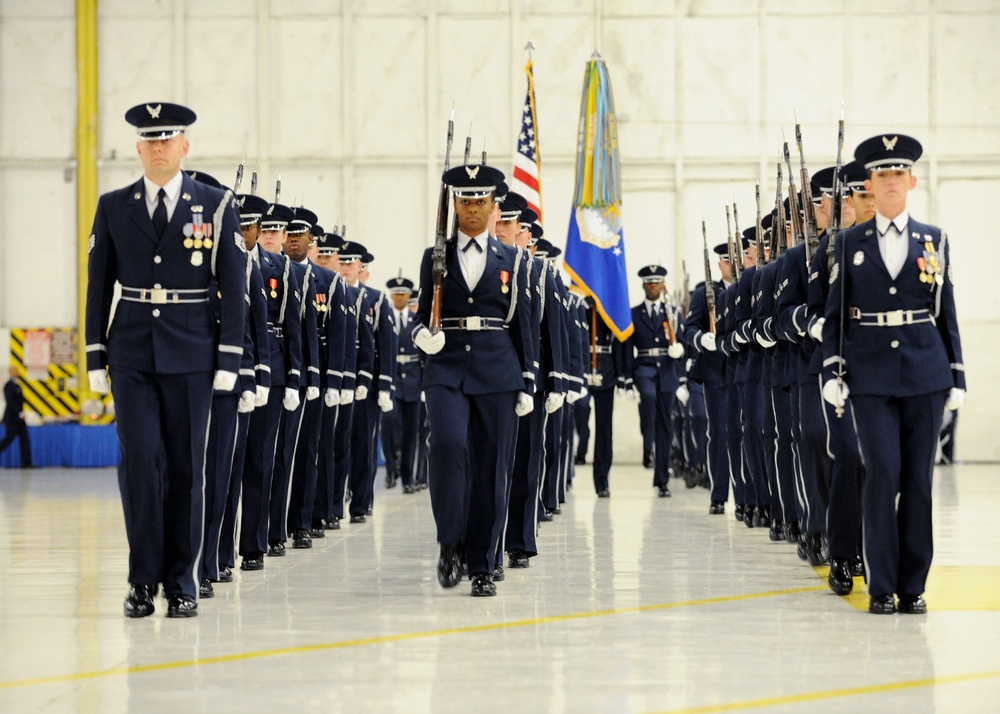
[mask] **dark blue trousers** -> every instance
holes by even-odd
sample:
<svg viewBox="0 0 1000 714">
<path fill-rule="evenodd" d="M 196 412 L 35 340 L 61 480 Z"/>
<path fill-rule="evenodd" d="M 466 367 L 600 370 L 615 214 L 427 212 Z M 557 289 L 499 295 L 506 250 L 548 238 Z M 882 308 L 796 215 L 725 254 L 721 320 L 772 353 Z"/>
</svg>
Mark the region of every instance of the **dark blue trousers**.
<svg viewBox="0 0 1000 714">
<path fill-rule="evenodd" d="M 825 533 L 831 473 L 832 459 L 820 385 L 818 376 L 814 381 L 799 384 L 799 414 L 800 436 L 798 451 L 806 506 L 804 529 L 810 533 Z"/>
<path fill-rule="evenodd" d="M 933 554 L 932 509 L 932 476 L 947 390 L 913 397 L 893 397 L 869 395 L 851 395 L 865 469 L 862 497 L 864 554 L 869 594 L 873 596 L 893 594 L 923 594 Z"/>
<path fill-rule="evenodd" d="M 789 387 L 789 402 L 791 410 L 791 439 L 794 459 L 797 506 L 798 518 L 805 531 L 805 521 L 807 517 L 808 501 L 801 466 L 801 457 L 799 453 L 799 446 L 801 439 L 801 430 L 799 386 L 797 382 L 792 382 Z"/>
<path fill-rule="evenodd" d="M 785 524 L 797 522 L 802 518 L 798 506 L 795 457 L 792 441 L 793 430 L 790 391 L 786 388 L 772 386 L 770 391 L 775 427 L 775 478 L 780 506 L 776 511 L 772 504 L 772 515 Z"/>
<path fill-rule="evenodd" d="M 747 501 L 756 495 L 747 486 L 744 475 L 744 461 L 742 447 L 742 410 L 737 385 L 733 383 L 727 383 L 726 387 L 728 456 L 730 477 L 733 489 L 733 494 L 736 505 L 744 504 L 757 505 L 752 501 Z"/>
<path fill-rule="evenodd" d="M 861 491 L 864 473 L 853 412 L 853 400 L 849 399 L 845 405 L 843 415 L 838 418 L 835 408 L 824 401 L 825 414 L 830 434 L 830 443 L 834 458 L 832 466 L 828 508 L 826 516 L 830 558 L 853 558 L 858 554 L 861 541 Z"/>
<path fill-rule="evenodd" d="M 378 409 L 375 392 L 369 392 L 367 398 L 359 402 L 355 400 L 350 439 L 350 468 L 348 483 L 351 493 L 349 512 L 352 516 L 366 515 L 372 502 L 373 482 L 370 467 L 372 440 L 375 436 L 375 422 Z"/>
<path fill-rule="evenodd" d="M 468 396 L 457 389 L 436 384 L 425 389 L 428 416 L 430 424 L 429 481 L 432 510 L 436 522 L 438 542 L 445 545 L 464 544 L 469 574 L 493 574 L 496 562 L 496 553 L 502 531 L 496 510 L 505 506 L 506 483 L 516 438 L 517 418 L 514 409 L 517 395 L 515 391 Z"/>
<path fill-rule="evenodd" d="M 783 514 L 777 477 L 777 428 L 773 405 L 773 395 L 770 385 L 762 385 L 761 389 L 764 402 L 763 419 L 764 468 L 770 496 L 768 503 L 772 518 L 782 522 Z"/>
<path fill-rule="evenodd" d="M 707 433 L 706 450 L 709 476 L 711 484 L 710 501 L 720 503 L 728 502 L 730 482 L 728 422 L 728 399 L 726 385 L 720 382 L 703 382 L 702 386 L 704 393 L 705 410 L 707 417 Z M 691 399 L 695 398 L 693 393 Z"/>
<path fill-rule="evenodd" d="M 276 445 L 275 459 L 271 487 L 269 521 L 267 532 L 268 544 L 283 543 L 288 540 L 288 511 L 291 479 L 305 404 L 305 387 L 299 389 L 300 403 L 294 411 L 282 410 Z"/>
<path fill-rule="evenodd" d="M 317 525 L 321 519 L 330 520 L 335 516 L 333 508 L 335 485 L 335 451 L 336 427 L 340 406 L 327 407 L 324 403 L 322 411 L 321 433 L 318 450 L 316 492 L 314 500 L 312 516 L 313 524 Z"/>
<path fill-rule="evenodd" d="M 248 444 L 248 434 L 252 412 L 237 413 L 237 433 L 224 518 L 220 536 L 218 551 L 218 567 L 227 566 L 231 568 L 235 567 L 236 549 L 236 534 L 237 515 L 242 494 L 242 485 L 247 449 L 262 450 L 262 444 Z"/>
<path fill-rule="evenodd" d="M 307 401 L 303 406 L 297 446 L 294 455 L 287 519 L 289 531 L 306 530 L 311 528 L 318 477 L 318 458 L 319 444 L 325 406 L 321 396 L 311 401 Z"/>
<path fill-rule="evenodd" d="M 110 371 L 121 454 L 119 484 L 129 549 L 129 583 L 152 586 L 162 582 L 166 596 L 182 594 L 197 598 L 199 562 L 203 537 L 204 498 L 203 494 L 208 425 L 211 407 L 213 374 L 209 371 L 180 374 L 156 374 L 123 367 L 112 367 Z"/>
<path fill-rule="evenodd" d="M 219 581 L 218 553 L 230 488 L 230 482 L 237 438 L 239 393 L 217 394 L 213 397 L 206 458 L 204 499 L 205 503 L 203 552 L 199 578 Z"/>
<path fill-rule="evenodd" d="M 696 468 L 707 464 L 707 448 L 709 424 L 704 384 L 689 379 L 687 385 L 689 392 L 689 402 L 683 409 L 683 439 L 686 461 L 689 467 Z"/>
<path fill-rule="evenodd" d="M 334 516 L 339 519 L 344 518 L 344 511 L 345 493 L 350 475 L 352 455 L 351 446 L 351 438 L 356 402 L 340 406 L 335 429 L 334 448 L 335 459 L 333 499 L 330 505 Z"/>
<path fill-rule="evenodd" d="M 610 388 L 591 392 L 595 422 L 593 477 L 595 489 L 598 492 L 609 488 L 609 478 L 613 457 L 613 415 L 615 392 L 614 388 Z"/>
<path fill-rule="evenodd" d="M 396 398 L 393 410 L 382 415 L 382 447 L 387 471 L 400 477 L 404 485 L 414 485 L 414 469 L 418 443 L 420 436 L 420 419 L 421 405 L 419 401 L 403 401 Z"/>
<path fill-rule="evenodd" d="M 745 460 L 745 481 L 747 489 L 747 504 L 763 507 L 771 505 L 764 460 L 763 427 L 763 397 L 759 381 L 748 381 L 739 386 L 743 416 L 742 420 L 743 440 L 743 448 Z"/>
<path fill-rule="evenodd" d="M 266 405 L 255 409 L 251 414 L 248 436 L 243 482 L 242 509 L 239 542 L 239 555 L 244 556 L 267 552 L 267 544 L 273 474 L 278 432 L 283 413 L 282 403 L 284 387 L 271 387 Z"/>
<path fill-rule="evenodd" d="M 544 442 L 544 473 L 542 485 L 542 499 L 544 507 L 550 511 L 556 510 L 559 503 L 559 490 L 561 485 L 560 456 L 563 410 L 559 409 L 553 413 L 545 415 Z M 542 409 L 544 415 L 544 405 Z"/>
<path fill-rule="evenodd" d="M 578 400 L 572 405 L 573 413 L 573 420 L 578 440 L 575 453 L 578 456 L 585 457 L 589 447 L 590 435 L 590 429 L 589 425 L 591 410 L 591 395 L 589 392 L 587 396 Z"/>
<path fill-rule="evenodd" d="M 530 557 L 537 554 L 537 538 L 538 510 L 540 506 L 539 481 L 542 472 L 540 455 L 543 445 L 545 413 L 543 407 L 544 398 L 536 395 L 534 411 L 518 419 L 516 442 L 510 479 L 507 518 L 503 548 L 506 552 L 521 551 Z"/>
</svg>

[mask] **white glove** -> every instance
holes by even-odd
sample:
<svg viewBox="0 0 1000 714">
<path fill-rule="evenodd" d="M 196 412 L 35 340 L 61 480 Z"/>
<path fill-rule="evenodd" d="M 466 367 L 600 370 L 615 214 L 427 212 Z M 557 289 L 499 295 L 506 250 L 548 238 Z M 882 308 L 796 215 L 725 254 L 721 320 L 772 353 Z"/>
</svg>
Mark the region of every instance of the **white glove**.
<svg viewBox="0 0 1000 714">
<path fill-rule="evenodd" d="M 685 352 L 683 344 L 679 342 L 676 342 L 667 348 L 667 352 L 668 356 L 674 359 L 679 359 L 684 356 Z"/>
<path fill-rule="evenodd" d="M 247 413 L 252 411 L 255 407 L 255 392 L 247 390 L 241 393 L 238 405 L 238 413 Z"/>
<path fill-rule="evenodd" d="M 823 330 L 825 323 L 825 317 L 819 317 L 808 329 L 809 334 L 816 342 L 822 342 L 823 336 Z"/>
<path fill-rule="evenodd" d="M 355 397 L 355 391 L 350 389 L 340 389 L 340 405 L 344 406 L 349 405 L 354 401 Z"/>
<path fill-rule="evenodd" d="M 110 392 L 110 385 L 106 369 L 88 370 L 88 376 L 91 390 L 98 394 L 106 394 Z"/>
<path fill-rule="evenodd" d="M 377 402 L 378 406 L 384 413 L 392 411 L 393 407 L 393 402 L 390 391 L 383 390 L 378 392 Z"/>
<path fill-rule="evenodd" d="M 556 392 L 547 394 L 544 404 L 544 407 L 547 414 L 551 414 L 559 410 L 563 405 L 566 398 L 566 394 L 561 392 Z"/>
<path fill-rule="evenodd" d="M 565 394 L 565 402 L 571 405 L 581 398 L 581 394 L 576 391 L 570 391 Z"/>
<path fill-rule="evenodd" d="M 708 332 L 703 334 L 700 338 L 702 348 L 709 352 L 713 352 L 717 350 L 716 339 L 716 334 Z"/>
<path fill-rule="evenodd" d="M 429 329 L 421 328 L 413 338 L 414 344 L 428 355 L 435 355 L 443 349 L 445 342 L 445 335 L 442 330 L 437 333 L 432 335 Z"/>
<path fill-rule="evenodd" d="M 421 391 L 420 396 L 420 400 L 422 403 L 426 403 L 426 396 L 425 392 Z"/>
<path fill-rule="evenodd" d="M 355 392 L 355 399 L 358 401 L 362 401 L 366 399 L 368 392 L 368 388 L 363 385 L 361 386 L 357 386 Z"/>
<path fill-rule="evenodd" d="M 822 395 L 824 400 L 835 407 L 843 407 L 849 395 L 849 389 L 846 383 L 842 382 L 838 384 L 838 380 L 832 379 L 823 384 Z"/>
<path fill-rule="evenodd" d="M 522 417 L 533 411 L 534 405 L 534 401 L 531 396 L 524 392 L 519 392 L 517 396 L 517 402 L 515 406 L 515 412 L 518 417 Z"/>
<path fill-rule="evenodd" d="M 217 370 L 214 377 L 213 384 L 213 389 L 217 391 L 226 392 L 232 391 L 236 387 L 237 373 L 223 370 Z"/>
<path fill-rule="evenodd" d="M 741 334 L 739 330 L 737 330 L 733 333 L 738 344 L 747 344 L 748 340 Z"/>
<path fill-rule="evenodd" d="M 582 386 L 579 393 L 580 397 L 580 399 L 583 399 L 587 397 L 589 393 L 589 391 L 586 386 Z"/>
<path fill-rule="evenodd" d="M 760 333 L 756 331 L 755 338 L 758 344 L 764 348 L 768 348 L 773 347 L 776 343 L 775 341 L 769 340 Z"/>
<path fill-rule="evenodd" d="M 297 409 L 300 403 L 300 398 L 298 390 L 286 387 L 284 392 L 283 403 L 284 408 L 289 411 L 293 411 Z"/>
<path fill-rule="evenodd" d="M 257 407 L 262 407 L 266 405 L 269 395 L 269 387 L 258 385 L 256 387 L 254 406 Z"/>
<path fill-rule="evenodd" d="M 945 410 L 956 410 L 963 406 L 964 400 L 965 390 L 954 387 L 951 388 L 945 404 Z"/>
<path fill-rule="evenodd" d="M 626 398 L 630 401 L 641 401 L 641 397 L 636 389 L 629 387 L 631 388 L 626 388 L 625 393 Z"/>
<path fill-rule="evenodd" d="M 339 405 L 341 402 L 341 396 L 339 390 L 332 388 L 328 388 L 325 393 L 324 398 L 324 402 L 327 407 L 333 407 Z"/>
<path fill-rule="evenodd" d="M 624 398 L 625 394 L 625 389 L 622 387 L 616 387 L 615 390 L 615 394 L 616 398 Z"/>
<path fill-rule="evenodd" d="M 682 384 L 676 389 L 675 394 L 676 397 L 682 406 L 686 406 L 689 400 L 690 396 L 689 390 L 686 385 Z"/>
<path fill-rule="evenodd" d="M 320 396 L 320 392 L 318 387 L 309 386 L 306 390 L 306 400 L 311 401 L 316 399 Z"/>
</svg>

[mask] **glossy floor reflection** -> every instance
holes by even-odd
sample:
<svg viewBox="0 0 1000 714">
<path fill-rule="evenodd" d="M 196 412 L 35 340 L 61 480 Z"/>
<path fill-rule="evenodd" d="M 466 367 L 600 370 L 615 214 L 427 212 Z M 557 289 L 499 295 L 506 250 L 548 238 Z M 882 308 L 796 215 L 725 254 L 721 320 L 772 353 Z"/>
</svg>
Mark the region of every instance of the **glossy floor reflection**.
<svg viewBox="0 0 1000 714">
<path fill-rule="evenodd" d="M 610 500 L 594 497 L 589 467 L 578 468 L 578 483 L 555 522 L 542 524 L 539 555 L 528 570 L 510 571 L 494 599 L 471 599 L 467 582 L 447 592 L 436 584 L 434 532 L 427 493 L 385 492 L 379 475 L 374 516 L 367 524 L 349 525 L 282 559 L 268 558 L 263 573 L 236 573 L 235 583 L 217 585 L 215 599 L 202 601 L 195 620 L 167 620 L 162 598 L 153 617 L 128 621 L 122 616 L 127 552 L 114 470 L 0 470 L 0 646 L 0 712 L 408 712 L 681 712 L 760 711 L 995 712 L 1000 710 L 1000 472 L 996 466 L 962 466 L 937 470 L 935 486 L 936 552 L 925 616 L 868 616 L 864 596 L 841 600 L 825 588 L 825 569 L 810 569 L 787 544 L 770 542 L 764 529 L 748 530 L 731 517 L 709 516 L 707 493 L 674 483 L 674 498 L 656 499 L 649 472 L 634 466 L 613 469 Z"/>
</svg>

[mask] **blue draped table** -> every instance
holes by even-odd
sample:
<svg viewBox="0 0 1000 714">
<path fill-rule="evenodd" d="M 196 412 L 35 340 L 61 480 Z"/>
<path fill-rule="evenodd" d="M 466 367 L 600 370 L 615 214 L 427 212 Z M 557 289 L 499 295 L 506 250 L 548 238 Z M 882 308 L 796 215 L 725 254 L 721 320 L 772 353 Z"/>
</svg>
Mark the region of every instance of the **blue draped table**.
<svg viewBox="0 0 1000 714">
<path fill-rule="evenodd" d="M 37 467 L 110 467 L 119 465 L 120 455 L 117 431 L 115 424 L 87 426 L 72 423 L 29 426 L 33 464 Z M 0 457 L 0 468 L 20 468 L 20 453 L 19 444 L 16 440 Z M 4 429 L 0 425 L 0 434 Z"/>
</svg>

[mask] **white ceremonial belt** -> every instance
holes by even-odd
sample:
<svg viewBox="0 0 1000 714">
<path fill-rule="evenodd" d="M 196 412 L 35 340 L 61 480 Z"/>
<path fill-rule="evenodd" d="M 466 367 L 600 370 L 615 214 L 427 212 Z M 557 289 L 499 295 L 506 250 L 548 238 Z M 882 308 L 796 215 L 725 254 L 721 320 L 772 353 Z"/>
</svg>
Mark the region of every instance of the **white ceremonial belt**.
<svg viewBox="0 0 1000 714">
<path fill-rule="evenodd" d="M 859 308 L 853 307 L 849 310 L 850 319 L 859 321 L 862 326 L 892 327 L 929 322 L 935 322 L 928 309 L 916 310 L 898 310 L 887 312 L 879 312 L 869 313 L 861 312 Z"/>
<path fill-rule="evenodd" d="M 122 300 L 134 302 L 154 304 L 187 304 L 208 302 L 208 288 L 194 289 L 135 288 L 122 286 Z"/>
<path fill-rule="evenodd" d="M 455 318 L 443 318 L 441 322 L 443 330 L 455 330 L 474 331 L 507 329 L 509 325 L 501 318 L 494 318 L 475 316 Z"/>
</svg>

